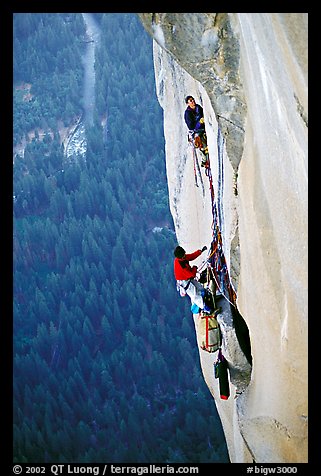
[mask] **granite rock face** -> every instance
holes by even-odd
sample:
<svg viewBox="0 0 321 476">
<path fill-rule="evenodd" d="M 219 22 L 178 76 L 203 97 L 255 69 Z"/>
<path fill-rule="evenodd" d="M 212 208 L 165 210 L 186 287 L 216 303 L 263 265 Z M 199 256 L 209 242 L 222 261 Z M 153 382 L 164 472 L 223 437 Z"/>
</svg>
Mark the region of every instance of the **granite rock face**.
<svg viewBox="0 0 321 476">
<path fill-rule="evenodd" d="M 307 13 L 139 13 L 141 21 L 154 40 L 154 60 L 157 95 L 164 112 L 164 132 L 166 144 L 166 163 L 171 210 L 179 243 L 190 252 L 212 241 L 212 208 L 208 177 L 203 168 L 197 169 L 192 150 L 187 141 L 187 129 L 184 122 L 185 96 L 191 93 L 204 109 L 212 175 L 225 256 L 232 284 L 237 294 L 237 307 L 248 328 L 251 343 L 252 367 L 240 348 L 227 302 L 218 318 L 223 334 L 223 351 L 229 363 L 232 394 L 227 401 L 220 400 L 217 381 L 213 375 L 213 364 L 217 353 L 209 354 L 200 349 L 200 359 L 205 380 L 214 398 L 223 425 L 231 462 L 284 463 L 307 462 L 307 192 L 307 144 L 308 140 L 307 79 Z M 243 392 L 234 400 L 236 389 Z"/>
<path fill-rule="evenodd" d="M 244 122 L 246 114 L 246 105 L 240 80 L 239 70 L 240 56 L 240 47 L 238 38 L 231 25 L 229 14 L 225 13 L 142 13 L 140 15 L 145 26 L 159 44 L 167 51 L 172 54 L 181 67 L 188 72 L 191 76 L 202 84 L 207 92 L 210 100 L 215 107 L 216 118 L 224 135 L 228 136 L 227 145 L 228 154 L 232 164 L 236 169 L 242 156 L 243 144 Z"/>
</svg>

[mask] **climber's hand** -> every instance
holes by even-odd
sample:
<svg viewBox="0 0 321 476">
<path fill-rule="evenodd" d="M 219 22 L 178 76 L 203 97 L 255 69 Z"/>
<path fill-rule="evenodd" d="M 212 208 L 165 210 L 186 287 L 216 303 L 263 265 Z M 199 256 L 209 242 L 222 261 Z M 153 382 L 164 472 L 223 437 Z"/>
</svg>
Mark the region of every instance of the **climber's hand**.
<svg viewBox="0 0 321 476">
<path fill-rule="evenodd" d="M 202 247 L 201 252 L 203 252 L 207 250 L 207 246 L 203 246 L 203 249 Z"/>
</svg>

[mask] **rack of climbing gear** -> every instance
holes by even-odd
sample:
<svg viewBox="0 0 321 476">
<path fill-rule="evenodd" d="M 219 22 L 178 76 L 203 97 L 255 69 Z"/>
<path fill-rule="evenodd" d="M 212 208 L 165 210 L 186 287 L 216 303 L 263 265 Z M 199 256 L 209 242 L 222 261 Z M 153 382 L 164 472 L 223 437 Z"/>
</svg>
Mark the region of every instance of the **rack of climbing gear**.
<svg viewBox="0 0 321 476">
<path fill-rule="evenodd" d="M 200 150 L 201 154 L 201 166 L 207 169 L 209 165 L 209 158 L 207 140 L 206 132 L 204 132 L 196 135 L 192 140 L 195 152 L 196 152 L 196 149 Z"/>
</svg>

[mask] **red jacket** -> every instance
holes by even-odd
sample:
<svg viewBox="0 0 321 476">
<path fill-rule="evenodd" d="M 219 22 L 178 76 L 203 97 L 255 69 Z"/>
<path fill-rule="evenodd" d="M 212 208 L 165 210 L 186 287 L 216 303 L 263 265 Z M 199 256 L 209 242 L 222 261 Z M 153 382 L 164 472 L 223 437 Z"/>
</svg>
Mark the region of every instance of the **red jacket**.
<svg viewBox="0 0 321 476">
<path fill-rule="evenodd" d="M 174 271 L 175 279 L 178 280 L 187 280 L 191 278 L 195 278 L 197 270 L 197 266 L 190 267 L 189 261 L 191 261 L 195 259 L 202 254 L 201 250 L 200 249 L 196 251 L 190 254 L 185 254 L 184 258 L 181 259 L 177 258 L 174 259 Z"/>
</svg>

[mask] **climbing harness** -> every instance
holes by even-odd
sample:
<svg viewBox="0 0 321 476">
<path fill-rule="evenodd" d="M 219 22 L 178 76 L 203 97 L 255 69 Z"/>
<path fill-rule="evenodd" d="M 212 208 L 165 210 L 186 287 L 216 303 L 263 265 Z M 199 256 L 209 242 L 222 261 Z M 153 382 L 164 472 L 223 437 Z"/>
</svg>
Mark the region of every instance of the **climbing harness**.
<svg viewBox="0 0 321 476">
<path fill-rule="evenodd" d="M 191 279 L 189 279 L 187 284 L 184 286 L 177 281 L 176 283 L 177 287 L 177 290 L 183 298 L 187 293 L 187 290 L 189 286 L 191 283 Z"/>
<path fill-rule="evenodd" d="M 183 287 L 185 292 L 186 292 L 188 288 L 191 283 L 191 281 L 193 280 L 189 279 L 187 285 L 185 286 L 181 286 Z"/>
</svg>

